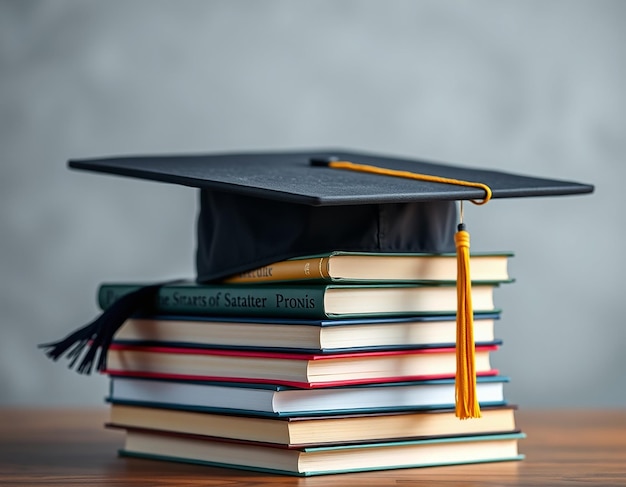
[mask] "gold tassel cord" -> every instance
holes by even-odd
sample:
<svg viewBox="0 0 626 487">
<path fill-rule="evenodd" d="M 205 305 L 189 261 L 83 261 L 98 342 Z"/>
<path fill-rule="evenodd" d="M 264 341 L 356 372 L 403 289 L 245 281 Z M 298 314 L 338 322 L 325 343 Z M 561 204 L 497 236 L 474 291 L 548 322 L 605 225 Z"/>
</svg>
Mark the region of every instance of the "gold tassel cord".
<svg viewBox="0 0 626 487">
<path fill-rule="evenodd" d="M 476 391 L 475 346 L 473 328 L 473 312 L 471 288 L 470 257 L 470 239 L 463 220 L 463 201 L 460 201 L 460 221 L 455 237 L 455 241 L 457 260 L 457 305 L 456 328 L 456 373 L 455 382 L 456 416 L 461 419 L 480 418 L 481 414 Z M 492 197 L 491 188 L 483 183 L 467 181 L 404 171 L 395 170 L 362 164 L 357 164 L 347 161 L 338 161 L 332 160 L 327 162 L 328 167 L 417 180 L 477 188 L 485 190 L 485 197 L 481 200 L 469 200 L 478 206 L 487 203 Z"/>
<path fill-rule="evenodd" d="M 326 164 L 332 168 L 339 169 L 343 169 L 382 175 L 398 177 L 423 181 L 447 184 L 482 189 L 485 193 L 485 197 L 481 200 L 470 200 L 473 204 L 480 205 L 485 204 L 491 199 L 492 195 L 491 188 L 487 185 L 479 182 L 475 182 L 443 177 L 390 169 L 364 164 L 358 164 L 347 161 L 330 161 Z"/>
<path fill-rule="evenodd" d="M 473 312 L 471 288 L 471 279 L 469 263 L 470 253 L 470 236 L 466 230 L 461 215 L 461 222 L 455 235 L 455 241 L 457 260 L 457 305 L 456 328 L 456 375 L 455 382 L 456 416 L 461 419 L 476 418 L 482 417 L 476 393 L 475 346 L 473 330 Z"/>
</svg>

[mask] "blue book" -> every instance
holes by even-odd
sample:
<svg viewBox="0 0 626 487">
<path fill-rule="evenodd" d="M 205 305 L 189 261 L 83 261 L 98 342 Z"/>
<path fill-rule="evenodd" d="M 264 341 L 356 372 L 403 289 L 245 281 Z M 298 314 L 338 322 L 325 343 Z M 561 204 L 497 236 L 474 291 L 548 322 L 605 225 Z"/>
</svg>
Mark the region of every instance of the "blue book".
<svg viewBox="0 0 626 487">
<path fill-rule="evenodd" d="M 385 382 L 376 384 L 308 389 L 271 384 L 183 381 L 114 376 L 110 377 L 110 391 L 107 399 L 110 403 L 197 411 L 268 416 L 302 416 L 394 411 L 455 408 L 455 388 L 454 379 L 447 379 L 405 382 Z M 505 405 L 504 384 L 510 380 L 503 376 L 478 376 L 477 381 L 477 396 L 481 406 Z"/>
</svg>

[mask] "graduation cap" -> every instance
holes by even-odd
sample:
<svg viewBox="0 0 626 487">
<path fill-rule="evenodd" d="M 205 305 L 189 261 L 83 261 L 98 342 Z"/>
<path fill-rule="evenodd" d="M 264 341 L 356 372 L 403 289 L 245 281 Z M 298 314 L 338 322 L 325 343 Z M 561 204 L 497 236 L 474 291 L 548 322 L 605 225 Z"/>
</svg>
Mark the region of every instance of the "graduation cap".
<svg viewBox="0 0 626 487">
<path fill-rule="evenodd" d="M 593 186 L 574 182 L 531 177 L 502 172 L 342 150 L 309 151 L 258 152 L 199 155 L 139 156 L 72 160 L 68 163 L 71 168 L 184 185 L 200 189 L 200 208 L 197 222 L 196 279 L 200 282 L 210 282 L 289 258 L 338 250 L 351 251 L 401 253 L 425 252 L 430 253 L 455 252 L 459 255 L 457 329 L 457 394 L 463 396 L 460 417 L 475 416 L 478 406 L 471 393 L 473 372 L 473 346 L 470 277 L 468 270 L 469 238 L 462 220 L 462 201 L 484 204 L 491 199 L 592 193 Z M 89 373 L 98 351 L 97 369 L 103 370 L 106 365 L 106 351 L 113 335 L 126 318 L 154 297 L 160 285 L 156 284 L 125 296 L 92 323 L 58 342 L 43 345 L 50 357 L 56 359 L 67 352 L 74 365 L 86 345 L 88 350 L 77 369 Z M 457 216 L 457 202 L 461 202 L 461 222 Z"/>
</svg>

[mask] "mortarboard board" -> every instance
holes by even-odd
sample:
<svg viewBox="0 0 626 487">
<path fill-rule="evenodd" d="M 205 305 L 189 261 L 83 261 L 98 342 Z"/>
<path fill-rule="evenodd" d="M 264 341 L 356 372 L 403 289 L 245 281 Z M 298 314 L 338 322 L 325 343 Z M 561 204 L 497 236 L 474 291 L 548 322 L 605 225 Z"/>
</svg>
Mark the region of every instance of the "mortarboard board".
<svg viewBox="0 0 626 487">
<path fill-rule="evenodd" d="M 491 198 L 510 198 L 591 193 L 594 186 L 574 182 L 531 177 L 503 172 L 340 150 L 228 153 L 223 154 L 142 156 L 72 160 L 68 163 L 71 168 L 184 185 L 200 189 L 200 208 L 197 221 L 196 277 L 199 282 L 209 282 L 288 258 L 337 250 L 393 253 L 422 252 L 434 253 L 454 251 L 457 232 L 457 201 L 485 202 Z M 74 346 L 69 354 L 74 363 L 88 341 L 92 343 L 78 370 L 89 371 L 97 350 L 101 350 L 98 369 L 104 368 L 106 351 L 113 334 L 125 319 L 159 288 L 157 283 L 125 297 L 93 323 L 58 342 L 46 345 L 48 355 L 56 359 Z M 102 327 L 109 328 L 102 338 Z M 468 311 L 471 321 L 471 296 Z"/>
<path fill-rule="evenodd" d="M 120 157 L 101 159 L 71 160 L 68 165 L 73 168 L 190 186 L 200 188 L 200 208 L 197 224 L 197 280 L 206 282 L 292 257 L 338 250 L 385 252 L 453 252 L 457 218 L 455 201 L 481 199 L 485 196 L 484 189 L 335 170 L 318 166 L 326 161 L 339 160 L 468 181 L 477 181 L 490 186 L 493 198 L 563 195 L 592 192 L 592 186 L 570 182 L 536 178 L 506 173 L 345 151 L 317 151 L 244 153 L 207 155 Z"/>
</svg>

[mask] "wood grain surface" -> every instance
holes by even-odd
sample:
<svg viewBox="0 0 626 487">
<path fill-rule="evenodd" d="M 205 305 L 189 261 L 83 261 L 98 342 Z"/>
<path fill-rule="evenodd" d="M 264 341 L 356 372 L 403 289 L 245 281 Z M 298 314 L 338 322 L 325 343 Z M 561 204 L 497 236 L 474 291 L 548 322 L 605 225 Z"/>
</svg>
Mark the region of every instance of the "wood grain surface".
<svg viewBox="0 0 626 487">
<path fill-rule="evenodd" d="M 626 486 L 626 410 L 573 410 L 517 411 L 518 424 L 529 437 L 521 442 L 520 451 L 526 455 L 525 461 L 474 465 L 396 470 L 302 478 L 147 460 L 119 458 L 116 451 L 123 443 L 123 432 L 103 429 L 108 414 L 106 409 L 85 410 L 15 409 L 1 409 L 0 417 L 0 486 L 74 486 L 78 485 L 101 486 L 295 486 L 387 486 L 406 487 L 427 485 L 448 486 L 557 486 L 561 485 L 608 486 Z"/>
</svg>

